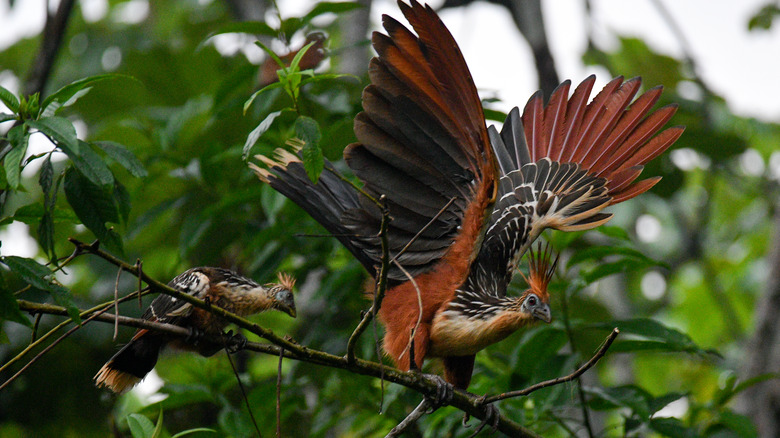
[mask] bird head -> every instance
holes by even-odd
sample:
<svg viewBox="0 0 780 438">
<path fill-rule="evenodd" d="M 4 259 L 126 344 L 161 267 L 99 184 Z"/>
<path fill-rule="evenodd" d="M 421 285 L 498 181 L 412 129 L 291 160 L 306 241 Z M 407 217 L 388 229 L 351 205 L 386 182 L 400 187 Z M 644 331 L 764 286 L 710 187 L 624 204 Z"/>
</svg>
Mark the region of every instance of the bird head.
<svg viewBox="0 0 780 438">
<path fill-rule="evenodd" d="M 524 277 L 529 287 L 520 298 L 521 304 L 520 308 L 522 312 L 536 319 L 541 320 L 547 323 L 551 322 L 551 312 L 549 304 L 549 294 L 547 290 L 549 284 L 555 271 L 558 260 L 558 255 L 553 259 L 553 252 L 550 245 L 543 246 L 540 242 L 535 250 L 531 248 L 529 254 L 529 277 Z"/>
<path fill-rule="evenodd" d="M 293 317 L 296 317 L 296 308 L 293 293 L 293 288 L 295 284 L 295 279 L 290 275 L 283 273 L 279 273 L 278 276 L 279 282 L 266 285 L 269 287 L 273 301 L 273 307 Z"/>
</svg>

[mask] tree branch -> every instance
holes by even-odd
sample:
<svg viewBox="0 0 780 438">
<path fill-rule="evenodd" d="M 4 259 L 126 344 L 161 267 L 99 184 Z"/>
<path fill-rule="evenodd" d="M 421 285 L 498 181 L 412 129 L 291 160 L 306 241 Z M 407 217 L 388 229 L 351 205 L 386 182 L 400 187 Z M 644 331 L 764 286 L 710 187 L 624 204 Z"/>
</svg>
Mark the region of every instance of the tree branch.
<svg viewBox="0 0 780 438">
<path fill-rule="evenodd" d="M 484 398 L 483 403 L 487 404 L 497 401 L 515 397 L 525 396 L 540 389 L 563 383 L 576 379 L 589 369 L 595 365 L 606 353 L 619 333 L 619 329 L 615 327 L 600 348 L 591 359 L 570 375 L 538 383 L 522 390 L 508 392 Z"/>
<path fill-rule="evenodd" d="M 288 358 L 323 366 L 345 370 L 357 374 L 378 378 L 382 377 L 386 380 L 406 387 L 425 395 L 433 395 L 437 389 L 434 383 L 422 378 L 420 373 L 404 372 L 383 364 L 358 358 L 351 364 L 346 358 L 294 344 L 295 350 L 289 350 L 273 344 L 248 342 L 245 349 L 251 351 Z M 484 419 L 485 411 L 480 397 L 464 391 L 456 390 L 448 404 L 476 418 Z M 118 320 L 121 325 L 152 330 L 184 338 L 190 335 L 189 329 L 173 325 L 157 323 L 140 319 L 119 316 Z M 67 311 L 64 307 L 21 300 L 17 300 L 20 309 L 28 312 L 67 316 Z M 538 436 L 533 432 L 503 416 L 499 416 L 498 430 L 509 436 L 525 438 Z M 113 324 L 117 317 L 112 314 L 99 314 L 94 320 Z M 216 343 L 223 342 L 224 338 L 204 333 L 203 341 Z M 211 311 L 220 309 L 214 306 Z"/>
</svg>

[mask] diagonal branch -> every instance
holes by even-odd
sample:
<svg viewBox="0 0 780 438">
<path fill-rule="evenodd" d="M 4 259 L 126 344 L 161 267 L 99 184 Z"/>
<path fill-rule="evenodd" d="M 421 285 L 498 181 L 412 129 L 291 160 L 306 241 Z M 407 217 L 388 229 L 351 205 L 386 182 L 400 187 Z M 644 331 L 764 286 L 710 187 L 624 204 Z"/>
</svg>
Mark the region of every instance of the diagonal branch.
<svg viewBox="0 0 780 438">
<path fill-rule="evenodd" d="M 482 401 L 484 404 L 515 397 L 525 396 L 540 389 L 556 385 L 574 380 L 583 374 L 597 363 L 606 353 L 619 333 L 619 329 L 615 327 L 600 348 L 592 358 L 578 369 L 569 375 L 538 383 L 522 390 L 514 391 L 503 393 L 489 397 L 485 397 Z"/>
<path fill-rule="evenodd" d="M 380 378 L 409 388 L 421 394 L 434 394 L 437 386 L 432 382 L 421 377 L 420 373 L 404 372 L 392 367 L 379 363 L 357 358 L 351 364 L 344 356 L 339 356 L 293 344 L 297 348 L 293 350 L 266 343 L 248 342 L 245 349 L 251 351 L 287 358 L 323 366 L 340 369 L 357 374 Z M 479 396 L 463 391 L 456 390 L 448 404 L 476 418 L 484 419 L 485 411 Z M 157 323 L 141 319 L 119 316 L 118 321 L 122 325 L 153 330 L 184 338 L 190 335 L 190 330 L 174 325 Z M 538 437 L 538 435 L 504 416 L 499 416 L 498 430 L 509 436 L 523 438 Z M 21 310 L 33 313 L 41 313 L 67 316 L 67 311 L 64 307 L 21 300 L 17 300 Z M 96 316 L 94 320 L 113 324 L 117 316 L 105 313 Z M 224 341 L 223 337 L 204 334 L 203 340 L 216 343 Z M 212 309 L 218 309 L 215 305 Z"/>
</svg>

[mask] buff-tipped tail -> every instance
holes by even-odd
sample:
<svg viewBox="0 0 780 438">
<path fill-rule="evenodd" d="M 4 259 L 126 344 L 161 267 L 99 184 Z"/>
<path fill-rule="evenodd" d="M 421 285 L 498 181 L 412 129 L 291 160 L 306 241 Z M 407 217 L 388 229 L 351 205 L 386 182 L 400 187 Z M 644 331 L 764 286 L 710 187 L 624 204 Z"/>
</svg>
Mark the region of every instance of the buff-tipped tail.
<svg viewBox="0 0 780 438">
<path fill-rule="evenodd" d="M 160 351 L 165 342 L 161 337 L 152 335 L 147 330 L 140 330 L 131 341 L 115 354 L 98 372 L 94 378 L 97 387 L 106 387 L 115 393 L 120 394 L 132 389 L 139 382 L 154 368 Z"/>
<path fill-rule="evenodd" d="M 112 364 L 109 360 L 98 372 L 94 378 L 97 387 L 105 387 L 118 394 L 124 393 L 132 388 L 143 379 L 131 374 L 112 368 Z"/>
</svg>

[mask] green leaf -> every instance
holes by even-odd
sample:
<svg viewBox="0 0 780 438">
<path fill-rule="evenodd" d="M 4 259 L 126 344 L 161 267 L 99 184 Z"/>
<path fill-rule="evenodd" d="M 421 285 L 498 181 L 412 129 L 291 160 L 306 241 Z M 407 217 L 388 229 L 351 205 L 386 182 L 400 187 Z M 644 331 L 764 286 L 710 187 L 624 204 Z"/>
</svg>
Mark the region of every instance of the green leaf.
<svg viewBox="0 0 780 438">
<path fill-rule="evenodd" d="M 155 424 L 145 416 L 138 414 L 130 414 L 127 418 L 127 423 L 134 438 L 153 438 L 155 433 Z"/>
<path fill-rule="evenodd" d="M 217 432 L 216 430 L 207 428 L 195 428 L 187 430 L 178 433 L 172 436 L 172 438 L 177 438 L 181 437 L 195 433 L 202 432 L 207 432 L 216 434 Z"/>
<path fill-rule="evenodd" d="M 0 123 L 12 120 L 14 120 L 17 118 L 16 115 L 12 114 L 4 113 L 0 113 Z"/>
<path fill-rule="evenodd" d="M 45 212 L 45 206 L 39 202 L 26 205 L 19 208 L 10 219 L 19 221 L 29 225 L 39 224 L 41 218 Z M 52 212 L 52 218 L 55 223 L 78 223 L 78 219 L 72 211 L 68 209 L 54 209 Z"/>
<path fill-rule="evenodd" d="M 700 436 L 696 431 L 696 430 L 685 426 L 683 422 L 676 418 L 652 418 L 650 421 L 650 427 L 655 431 L 660 433 L 665 436 L 673 438 L 695 438 Z"/>
<path fill-rule="evenodd" d="M 276 53 L 261 42 L 256 40 L 255 44 L 263 50 L 276 62 L 279 67 L 283 69 L 286 68 L 286 64 L 282 61 Z"/>
<path fill-rule="evenodd" d="M 306 116 L 299 116 L 295 122 L 295 128 L 296 136 L 305 143 L 302 149 L 303 162 L 304 167 L 310 179 L 316 183 L 320 175 L 324 168 L 324 158 L 321 150 L 319 144 L 321 137 L 319 126 L 315 120 Z"/>
<path fill-rule="evenodd" d="M 153 438 L 158 438 L 162 432 L 163 424 L 163 410 L 160 410 L 155 429 L 154 428 Z"/>
<path fill-rule="evenodd" d="M 748 417 L 727 410 L 720 413 L 717 418 L 717 424 L 721 425 L 726 428 L 736 433 L 736 436 L 743 438 L 754 438 L 759 436 L 756 427 Z"/>
<path fill-rule="evenodd" d="M 51 154 L 47 154 L 47 155 L 42 164 L 39 175 L 39 185 L 41 186 L 45 199 L 48 199 L 50 192 L 53 180 L 53 167 L 51 163 Z"/>
<path fill-rule="evenodd" d="M 53 281 L 53 274 L 51 270 L 32 259 L 14 256 L 4 256 L 1 261 L 12 271 L 19 275 L 25 282 L 38 289 L 49 292 L 54 300 L 57 304 L 67 308 L 68 314 L 75 323 L 80 324 L 81 321 L 78 309 L 73 305 L 71 295 L 67 288 Z"/>
<path fill-rule="evenodd" d="M 588 261 L 601 260 L 610 256 L 622 256 L 625 258 L 633 259 L 642 264 L 649 266 L 656 266 L 662 264 L 646 256 L 642 253 L 632 248 L 619 246 L 593 246 L 577 252 L 571 257 L 567 263 L 567 267 L 571 267 L 583 262 Z"/>
<path fill-rule="evenodd" d="M 113 174 L 101 156 L 96 153 L 88 143 L 79 140 L 80 147 L 78 153 L 66 147 L 62 148 L 75 165 L 79 172 L 93 183 L 102 186 L 111 186 L 114 181 Z"/>
<path fill-rule="evenodd" d="M 317 41 L 312 41 L 298 51 L 290 63 L 289 70 L 293 72 L 297 72 L 300 70 L 299 67 L 300 62 L 305 54 Z M 313 76 L 313 71 L 311 73 Z"/>
<path fill-rule="evenodd" d="M 765 373 L 751 378 L 741 382 L 737 383 L 736 377 L 733 381 L 732 384 L 728 385 L 724 388 L 718 390 L 713 397 L 713 403 L 718 406 L 723 406 L 734 396 L 747 389 L 755 385 L 769 380 L 780 379 L 780 373 Z"/>
<path fill-rule="evenodd" d="M 126 169 L 132 175 L 139 178 L 146 177 L 148 174 L 143 165 L 134 154 L 122 145 L 114 142 L 104 141 L 100 141 L 92 143 L 99 147 L 110 157 L 116 161 Z"/>
<path fill-rule="evenodd" d="M 338 14 L 357 9 L 362 7 L 358 2 L 318 2 L 315 7 L 302 18 L 303 23 L 309 23 L 313 18 L 326 13 L 333 13 Z"/>
<path fill-rule="evenodd" d="M 616 326 L 621 332 L 621 339 L 616 341 L 609 350 L 615 352 L 640 351 L 649 351 L 647 350 L 674 352 L 685 352 L 703 355 L 719 355 L 716 351 L 702 349 L 687 335 L 675 329 L 666 326 L 654 320 L 645 318 L 615 321 L 591 325 L 595 327 L 610 330 Z M 626 336 L 632 336 L 633 339 L 625 339 Z"/>
<path fill-rule="evenodd" d="M 645 421 L 649 419 L 652 413 L 649 408 L 648 401 L 652 396 L 642 388 L 634 385 L 625 385 L 611 388 L 593 387 L 584 387 L 585 392 L 595 399 L 589 403 L 592 408 L 598 410 L 611 409 L 615 407 L 624 407 L 628 408 L 636 415 Z"/>
<path fill-rule="evenodd" d="M 125 78 L 135 80 L 133 77 L 125 75 L 112 73 L 107 73 L 80 79 L 62 87 L 57 91 L 46 98 L 41 105 L 43 109 L 41 116 L 47 118 L 53 116 L 58 112 L 60 108 L 70 106 L 87 93 L 95 83 L 111 79 Z"/>
<path fill-rule="evenodd" d="M 619 259 L 613 262 L 603 262 L 590 271 L 583 273 L 583 278 L 588 285 L 602 278 L 612 275 L 620 273 L 635 271 L 647 266 L 646 264 L 632 258 L 626 258 L 622 259 Z"/>
<path fill-rule="evenodd" d="M 748 29 L 752 31 L 757 29 L 766 30 L 771 29 L 774 19 L 778 16 L 780 16 L 780 5 L 769 2 L 763 6 L 762 6 L 760 10 L 751 17 L 748 23 Z"/>
<path fill-rule="evenodd" d="M 626 241 L 630 241 L 630 237 L 627 232 L 622 228 L 617 226 L 603 225 L 596 228 L 596 230 L 605 235 L 614 238 Z"/>
<path fill-rule="evenodd" d="M 507 115 L 505 112 L 493 109 L 483 108 L 483 112 L 486 120 L 494 120 L 492 121 L 502 122 L 506 119 Z"/>
<path fill-rule="evenodd" d="M 301 83 L 301 87 L 308 84 L 321 82 L 339 79 L 344 78 L 354 79 L 355 81 L 359 81 L 359 78 L 353 75 L 349 74 L 317 74 L 310 77 L 305 78 Z M 313 74 L 313 70 L 306 70 L 306 72 L 311 71 Z"/>
<path fill-rule="evenodd" d="M 281 88 L 285 85 L 281 82 L 275 82 L 270 84 L 259 90 L 251 95 L 249 99 L 244 103 L 243 110 L 245 116 L 250 107 L 259 96 L 264 93 L 271 90 Z"/>
<path fill-rule="evenodd" d="M 56 144 L 61 147 L 70 149 L 75 154 L 79 154 L 79 144 L 75 128 L 71 122 L 64 118 L 54 116 L 43 118 L 36 120 L 27 120 L 25 123 L 29 126 L 43 133 Z"/>
<path fill-rule="evenodd" d="M 15 113 L 18 113 L 20 104 L 18 98 L 14 94 L 4 87 L 0 86 L 0 99 L 9 109 Z"/>
<path fill-rule="evenodd" d="M 97 238 L 110 250 L 119 254 L 123 254 L 121 238 L 112 230 L 106 229 L 105 222 L 119 223 L 119 213 L 112 194 L 108 193 L 105 189 L 93 183 L 83 176 L 73 167 L 67 169 L 65 176 L 64 187 L 66 197 L 76 214 L 83 224 L 94 233 Z"/>
<path fill-rule="evenodd" d="M 255 35 L 263 35 L 275 38 L 279 36 L 279 31 L 273 28 L 264 22 L 256 21 L 245 21 L 243 22 L 235 22 L 224 25 L 220 27 L 215 31 L 209 34 L 198 47 L 198 50 L 202 48 L 208 40 L 217 35 L 232 33 L 243 33 Z"/>
<path fill-rule="evenodd" d="M 123 184 L 119 180 L 115 180 L 113 193 L 116 204 L 122 220 L 126 223 L 128 219 L 131 208 L 131 199 L 129 193 Z"/>
<path fill-rule="evenodd" d="M 18 304 L 11 290 L 8 289 L 4 284 L 0 284 L 0 310 L 0 321 L 6 320 L 15 322 L 29 327 L 33 327 L 30 321 L 20 310 Z M 0 281 L 2 281 L 1 276 Z"/>
<path fill-rule="evenodd" d="M 249 155 L 252 148 L 260 137 L 269 129 L 276 118 L 282 114 L 283 110 L 270 113 L 248 136 L 243 149 L 242 156 L 242 160 L 246 161 L 246 160 Z"/>
<path fill-rule="evenodd" d="M 21 182 L 21 163 L 27 150 L 29 137 L 29 134 L 23 134 L 23 128 L 21 125 L 12 129 L 13 133 L 9 132 L 9 141 L 13 148 L 5 156 L 4 164 L 5 174 L 9 187 L 16 191 L 19 187 Z"/>
</svg>

